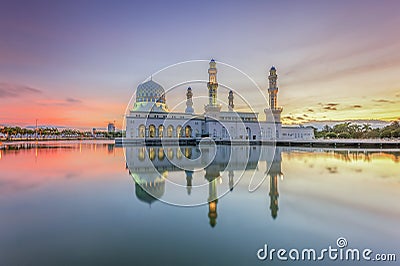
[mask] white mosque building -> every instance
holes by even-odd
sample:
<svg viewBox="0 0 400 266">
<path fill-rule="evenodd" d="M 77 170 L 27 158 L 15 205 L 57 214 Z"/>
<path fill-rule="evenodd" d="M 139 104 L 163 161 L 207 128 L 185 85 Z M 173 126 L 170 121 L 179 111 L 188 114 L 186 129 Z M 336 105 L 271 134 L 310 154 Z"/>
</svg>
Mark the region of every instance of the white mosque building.
<svg viewBox="0 0 400 266">
<path fill-rule="evenodd" d="M 278 97 L 277 74 L 274 66 L 269 70 L 269 86 L 268 90 L 269 98 L 269 106 L 264 109 L 266 121 L 258 121 L 258 113 L 252 112 L 241 112 L 235 111 L 233 101 L 234 97 L 232 91 L 229 92 L 228 102 L 229 102 L 228 110 L 221 110 L 222 106 L 218 102 L 218 87 L 216 62 L 212 59 L 209 64 L 208 74 L 209 78 L 207 85 L 208 91 L 208 102 L 202 114 L 196 114 L 193 109 L 192 90 L 189 86 L 186 94 L 187 98 L 185 112 L 170 112 L 167 106 L 165 91 L 161 85 L 152 80 L 147 81 L 139 85 L 136 92 L 136 101 L 126 117 L 126 137 L 123 141 L 127 143 L 143 140 L 156 142 L 162 140 L 173 139 L 199 140 L 205 137 L 211 138 L 217 142 L 241 142 L 245 141 L 256 142 L 264 142 L 286 140 L 310 140 L 314 138 L 313 127 L 283 127 L 281 121 L 282 108 L 278 106 Z"/>
</svg>

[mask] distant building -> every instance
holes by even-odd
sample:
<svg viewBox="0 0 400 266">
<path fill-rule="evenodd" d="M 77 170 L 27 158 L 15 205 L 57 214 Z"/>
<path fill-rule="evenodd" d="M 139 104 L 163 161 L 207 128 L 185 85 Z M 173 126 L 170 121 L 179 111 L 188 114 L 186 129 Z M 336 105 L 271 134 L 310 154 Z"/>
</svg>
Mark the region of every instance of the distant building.
<svg viewBox="0 0 400 266">
<path fill-rule="evenodd" d="M 115 124 L 113 123 L 109 123 L 107 127 L 108 134 L 109 133 L 114 133 L 115 131 Z"/>
<path fill-rule="evenodd" d="M 228 100 L 229 106 L 227 111 L 221 111 L 222 106 L 218 103 L 217 94 L 218 87 L 216 62 L 212 59 L 209 64 L 208 75 L 209 73 L 209 80 L 207 84 L 209 103 L 205 106 L 203 115 L 194 113 L 192 97 L 193 93 L 192 89 L 189 87 L 186 94 L 186 108 L 185 112 L 170 112 L 167 106 L 164 88 L 159 84 L 152 80 L 150 80 L 139 85 L 136 92 L 136 101 L 126 118 L 126 140 L 133 139 L 186 138 L 201 138 L 206 136 L 218 141 L 241 141 L 245 140 L 256 141 L 264 141 L 290 139 L 310 140 L 314 138 L 313 128 L 309 127 L 282 127 L 281 118 L 282 108 L 278 106 L 278 92 L 276 68 L 274 66 L 270 69 L 268 78 L 269 82 L 268 95 L 269 93 L 269 106 L 263 110 L 266 116 L 266 121 L 258 121 L 258 113 L 252 112 L 238 112 L 234 110 L 234 96 L 232 91 L 229 92 Z"/>
</svg>

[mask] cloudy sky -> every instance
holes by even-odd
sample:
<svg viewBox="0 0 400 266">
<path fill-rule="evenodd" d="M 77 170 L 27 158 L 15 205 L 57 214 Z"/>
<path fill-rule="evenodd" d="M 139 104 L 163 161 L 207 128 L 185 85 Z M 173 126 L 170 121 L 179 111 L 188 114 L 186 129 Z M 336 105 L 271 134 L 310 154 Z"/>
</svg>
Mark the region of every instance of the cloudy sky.
<svg viewBox="0 0 400 266">
<path fill-rule="evenodd" d="M 279 78 L 279 105 L 285 107 L 282 116 L 287 124 L 319 120 L 377 119 L 389 121 L 400 118 L 400 1 L 388 1 L 204 1 L 21 1 L 2 1 L 0 11 L 0 124 L 33 125 L 38 118 L 40 124 L 47 124 L 82 128 L 103 127 L 114 119 L 120 127 L 125 109 L 138 84 L 155 72 L 172 64 L 188 60 L 207 59 L 214 58 L 218 61 L 234 66 L 249 75 L 265 93 L 267 85 L 267 71 L 273 65 L 277 67 Z M 224 75 L 224 82 L 235 81 L 232 86 L 239 94 L 246 95 L 246 99 L 260 114 L 267 105 L 263 97 L 257 97 L 255 89 L 238 79 L 237 75 Z M 173 106 L 185 98 L 183 87 L 167 98 L 168 104 Z M 196 84 L 193 89 L 198 96 L 206 92 L 205 84 Z M 207 79 L 207 63 L 205 68 L 200 77 Z M 165 86 L 161 77 L 154 76 L 155 80 Z M 238 102 L 237 107 L 241 110 L 247 107 Z M 202 112 L 201 107 L 195 106 L 197 112 Z"/>
</svg>

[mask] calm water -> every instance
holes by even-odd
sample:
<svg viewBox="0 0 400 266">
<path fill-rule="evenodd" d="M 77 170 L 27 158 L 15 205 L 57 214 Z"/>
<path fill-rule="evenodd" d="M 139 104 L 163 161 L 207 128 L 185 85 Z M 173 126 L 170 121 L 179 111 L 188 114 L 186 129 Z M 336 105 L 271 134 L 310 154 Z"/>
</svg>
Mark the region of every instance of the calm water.
<svg viewBox="0 0 400 266">
<path fill-rule="evenodd" d="M 399 261 L 400 233 L 400 152 L 329 150 L 316 150 L 289 148 L 278 148 L 274 154 L 273 149 L 257 147 L 241 148 L 219 147 L 215 150 L 185 147 L 178 149 L 174 147 L 154 148 L 127 147 L 125 156 L 124 149 L 107 143 L 57 143 L 36 148 L 13 150 L 0 150 L 0 265 L 272 265 L 278 261 L 259 261 L 255 253 L 266 244 L 273 248 L 324 248 L 330 245 L 335 246 L 337 237 L 345 237 L 351 247 L 372 249 L 376 252 L 397 253 Z M 253 193 L 248 192 L 256 187 L 265 178 L 264 182 Z M 325 264 L 339 265 L 339 262 L 325 262 Z M 199 205 L 195 207 L 174 206 L 177 205 Z M 381 264 L 395 265 L 399 262 Z"/>
</svg>

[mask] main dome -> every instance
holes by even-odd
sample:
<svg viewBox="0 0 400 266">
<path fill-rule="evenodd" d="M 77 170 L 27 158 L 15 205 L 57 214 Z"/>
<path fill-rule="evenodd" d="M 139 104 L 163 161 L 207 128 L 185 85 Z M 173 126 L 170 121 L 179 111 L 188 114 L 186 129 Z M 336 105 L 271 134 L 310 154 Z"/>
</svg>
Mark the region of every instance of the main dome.
<svg viewBox="0 0 400 266">
<path fill-rule="evenodd" d="M 154 80 L 150 80 L 140 84 L 137 88 L 136 93 L 136 101 L 131 111 L 142 112 L 169 112 L 168 108 L 166 104 L 165 92 L 163 87 L 159 84 L 153 81 Z"/>
<path fill-rule="evenodd" d="M 149 80 L 149 81 L 142 83 L 137 87 L 136 96 L 136 103 L 143 102 L 165 103 L 165 93 L 164 89 L 161 85 L 157 83 L 152 80 Z"/>
</svg>

